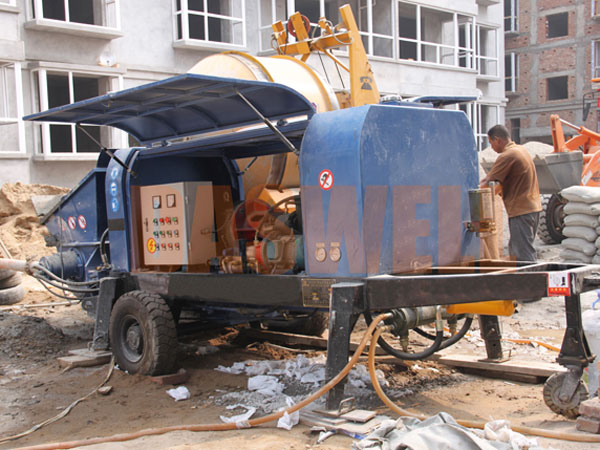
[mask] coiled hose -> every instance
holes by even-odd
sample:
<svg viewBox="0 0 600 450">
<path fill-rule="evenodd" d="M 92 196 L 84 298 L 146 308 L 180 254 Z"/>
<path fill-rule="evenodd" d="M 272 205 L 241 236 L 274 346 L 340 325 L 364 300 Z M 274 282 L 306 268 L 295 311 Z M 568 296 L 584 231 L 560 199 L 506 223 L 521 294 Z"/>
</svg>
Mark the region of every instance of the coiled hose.
<svg viewBox="0 0 600 450">
<path fill-rule="evenodd" d="M 382 337 L 378 338 L 378 343 L 381 348 L 389 354 L 403 360 L 419 360 L 427 358 L 436 352 L 447 348 L 459 341 L 467 333 L 471 326 L 473 321 L 473 316 L 467 316 L 461 328 L 456 334 L 445 340 L 443 340 L 443 331 L 436 332 L 435 337 L 419 329 L 417 334 L 424 335 L 429 339 L 434 339 L 434 342 L 426 349 L 421 352 L 413 353 L 404 352 L 394 348 Z M 369 324 L 372 322 L 372 317 L 369 311 L 364 312 L 365 321 Z"/>
</svg>

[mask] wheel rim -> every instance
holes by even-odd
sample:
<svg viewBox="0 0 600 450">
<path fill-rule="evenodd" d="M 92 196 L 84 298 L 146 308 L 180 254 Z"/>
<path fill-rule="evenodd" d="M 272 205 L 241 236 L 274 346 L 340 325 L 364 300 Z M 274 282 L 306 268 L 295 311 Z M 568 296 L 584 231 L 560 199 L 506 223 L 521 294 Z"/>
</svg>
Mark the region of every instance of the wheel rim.
<svg viewBox="0 0 600 450">
<path fill-rule="evenodd" d="M 565 215 L 563 211 L 564 209 L 564 203 L 560 202 L 562 203 L 554 209 L 552 216 L 552 220 L 554 227 L 554 228 L 557 232 L 562 233 Z"/>
<path fill-rule="evenodd" d="M 144 346 L 144 337 L 141 325 L 133 316 L 127 315 L 123 320 L 121 330 L 121 335 L 122 349 L 125 357 L 133 363 L 137 363 L 142 359 Z"/>
</svg>

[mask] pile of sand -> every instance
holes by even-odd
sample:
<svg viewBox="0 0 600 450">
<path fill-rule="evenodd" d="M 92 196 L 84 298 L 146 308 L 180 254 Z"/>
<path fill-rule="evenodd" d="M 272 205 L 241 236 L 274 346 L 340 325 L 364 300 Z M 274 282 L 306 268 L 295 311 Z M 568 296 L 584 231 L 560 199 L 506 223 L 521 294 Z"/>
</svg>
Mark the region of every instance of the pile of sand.
<svg viewBox="0 0 600 450">
<path fill-rule="evenodd" d="M 43 236 L 48 234 L 46 227 L 41 225 L 31 200 L 32 195 L 54 195 L 67 193 L 70 189 L 48 185 L 13 183 L 5 183 L 0 189 L 0 238 L 14 259 L 23 259 L 42 256 L 54 253 L 56 249 L 47 247 Z"/>
<path fill-rule="evenodd" d="M 533 159 L 539 158 L 543 158 L 545 155 L 553 152 L 553 146 L 541 142 L 531 141 L 522 145 L 529 152 Z M 480 163 L 479 170 L 480 179 L 484 178 L 486 173 L 482 166 L 482 164 L 491 166 L 497 159 L 498 155 L 491 147 L 488 147 L 478 153 Z"/>
</svg>

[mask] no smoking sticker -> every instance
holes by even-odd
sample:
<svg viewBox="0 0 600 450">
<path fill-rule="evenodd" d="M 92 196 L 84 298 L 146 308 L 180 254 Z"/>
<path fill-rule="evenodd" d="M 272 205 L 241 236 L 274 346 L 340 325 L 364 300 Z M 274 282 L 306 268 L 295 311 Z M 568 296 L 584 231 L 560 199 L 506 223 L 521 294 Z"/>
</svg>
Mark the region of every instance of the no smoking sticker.
<svg viewBox="0 0 600 450">
<path fill-rule="evenodd" d="M 74 216 L 69 216 L 67 220 L 68 227 L 72 230 L 75 230 L 76 226 L 76 220 Z"/>
<path fill-rule="evenodd" d="M 147 248 L 148 252 L 152 254 L 156 252 L 157 246 L 156 242 L 154 238 L 150 238 L 147 242 Z"/>
<path fill-rule="evenodd" d="M 319 183 L 320 187 L 324 190 L 328 190 L 332 187 L 334 182 L 334 178 L 332 173 L 330 170 L 326 169 L 319 174 Z"/>
<path fill-rule="evenodd" d="M 78 218 L 78 223 L 80 228 L 82 229 L 86 229 L 87 223 L 85 217 L 82 215 L 81 214 Z"/>
<path fill-rule="evenodd" d="M 547 288 L 548 296 L 552 296 L 561 295 L 567 296 L 571 295 L 570 278 L 568 272 L 548 272 L 548 281 Z"/>
</svg>

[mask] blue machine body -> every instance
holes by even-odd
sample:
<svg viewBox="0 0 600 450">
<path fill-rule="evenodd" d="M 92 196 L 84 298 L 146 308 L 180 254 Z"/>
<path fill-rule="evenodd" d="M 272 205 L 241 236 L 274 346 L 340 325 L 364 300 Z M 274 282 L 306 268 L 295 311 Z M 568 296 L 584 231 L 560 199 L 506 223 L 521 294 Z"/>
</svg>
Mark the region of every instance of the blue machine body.
<svg viewBox="0 0 600 450">
<path fill-rule="evenodd" d="M 465 115 L 460 111 L 402 106 L 368 105 L 360 107 L 323 113 L 313 117 L 305 133 L 301 149 L 300 164 L 304 235 L 306 248 L 306 272 L 312 276 L 339 276 L 356 277 L 407 272 L 430 266 L 455 264 L 468 258 L 479 256 L 479 239 L 462 225 L 469 220 L 468 190 L 478 187 L 477 155 L 472 129 Z"/>
<path fill-rule="evenodd" d="M 48 226 L 62 247 L 76 248 L 85 267 L 85 280 L 103 275 L 94 271 L 100 266 L 99 241 L 105 230 L 109 229 L 111 271 L 130 272 L 140 265 L 134 258 L 135 213 L 131 192 L 138 187 L 184 181 L 209 181 L 215 186 L 230 186 L 234 203 L 243 200 L 242 178 L 235 159 L 288 152 L 278 136 L 265 126 L 240 128 L 263 123 L 237 94 L 241 93 L 273 122 L 280 120 L 277 127 L 301 150 L 299 162 L 302 208 L 303 248 L 297 253 L 307 275 L 321 277 L 355 277 L 408 272 L 427 266 L 455 264 L 467 258 L 479 257 L 479 238 L 464 229 L 463 223 L 469 220 L 468 190 L 478 186 L 477 158 L 473 133 L 466 116 L 461 111 L 437 109 L 423 104 L 371 105 L 317 114 L 309 101 L 294 90 L 274 83 L 238 80 L 196 75 L 183 75 L 147 85 L 64 106 L 29 116 L 27 120 L 46 120 L 115 126 L 132 134 L 147 147 L 115 150 L 116 157 L 136 172 L 135 176 L 125 170 L 119 162 L 102 153 L 97 165 L 48 217 Z M 215 131 L 222 132 L 187 141 L 179 138 Z M 283 119 L 294 117 L 289 123 Z"/>
</svg>

